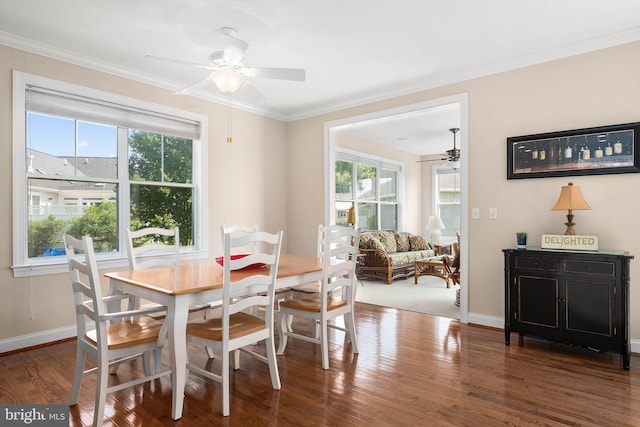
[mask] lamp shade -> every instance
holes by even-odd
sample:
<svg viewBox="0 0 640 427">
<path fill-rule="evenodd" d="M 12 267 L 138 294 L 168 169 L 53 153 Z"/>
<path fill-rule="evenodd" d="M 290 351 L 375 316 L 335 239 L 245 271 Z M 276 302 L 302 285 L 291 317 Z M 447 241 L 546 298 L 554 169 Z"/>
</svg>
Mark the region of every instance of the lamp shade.
<svg viewBox="0 0 640 427">
<path fill-rule="evenodd" d="M 567 186 L 563 186 L 561 192 L 560 196 L 555 206 L 550 210 L 590 210 L 591 208 L 585 200 L 580 190 L 580 186 L 574 186 L 571 181 Z"/>
<path fill-rule="evenodd" d="M 214 71 L 209 75 L 209 79 L 213 81 L 220 91 L 226 94 L 232 94 L 239 90 L 242 85 L 246 82 L 247 78 L 246 76 L 238 71 L 231 69 L 223 69 L 221 70 Z"/>
<path fill-rule="evenodd" d="M 351 207 L 348 212 L 348 214 L 347 223 L 352 225 L 356 223 L 355 212 L 355 211 L 354 207 Z"/>
<path fill-rule="evenodd" d="M 445 228 L 445 227 L 441 220 L 438 216 L 430 216 L 426 227 L 429 230 L 440 230 Z"/>
</svg>

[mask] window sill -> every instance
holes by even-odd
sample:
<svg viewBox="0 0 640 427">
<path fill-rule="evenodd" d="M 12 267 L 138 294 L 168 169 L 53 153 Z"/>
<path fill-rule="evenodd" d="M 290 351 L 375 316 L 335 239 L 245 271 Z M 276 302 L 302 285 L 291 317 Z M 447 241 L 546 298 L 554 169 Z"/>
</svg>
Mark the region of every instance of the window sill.
<svg viewBox="0 0 640 427">
<path fill-rule="evenodd" d="M 15 278 L 47 275 L 68 273 L 68 267 L 65 256 L 57 256 L 50 259 L 44 260 L 37 263 L 25 265 L 12 266 L 13 276 Z M 129 270 L 128 260 L 121 255 L 96 260 L 100 270 L 115 270 L 113 269 Z M 202 251 L 188 251 L 180 253 L 180 260 L 185 261 L 202 260 L 208 258 L 208 252 Z"/>
</svg>

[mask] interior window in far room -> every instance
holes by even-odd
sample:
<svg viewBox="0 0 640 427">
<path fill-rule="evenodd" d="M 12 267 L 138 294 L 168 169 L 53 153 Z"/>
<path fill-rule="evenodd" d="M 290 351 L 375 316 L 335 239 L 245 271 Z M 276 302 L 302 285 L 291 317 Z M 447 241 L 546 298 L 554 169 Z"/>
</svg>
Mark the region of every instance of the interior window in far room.
<svg viewBox="0 0 640 427">
<path fill-rule="evenodd" d="M 363 154 L 337 150 L 335 168 L 335 212 L 336 224 L 347 225 L 348 210 L 353 207 L 356 215 L 356 225 L 363 230 L 397 230 L 399 226 L 399 207 L 401 202 L 399 196 L 399 188 L 402 177 L 402 166 L 392 161 L 370 157 Z"/>
<path fill-rule="evenodd" d="M 441 232 L 442 237 L 447 237 L 456 238 L 456 233 L 460 233 L 460 218 L 461 214 L 460 205 L 460 171 L 446 166 L 434 166 L 434 194 L 435 212 L 441 219 L 445 227 Z"/>
</svg>

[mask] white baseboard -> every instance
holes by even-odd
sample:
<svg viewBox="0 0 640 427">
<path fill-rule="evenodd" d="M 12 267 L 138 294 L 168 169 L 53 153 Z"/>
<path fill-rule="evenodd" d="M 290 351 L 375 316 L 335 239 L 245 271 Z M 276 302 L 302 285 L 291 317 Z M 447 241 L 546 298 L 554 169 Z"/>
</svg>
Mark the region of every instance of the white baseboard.
<svg viewBox="0 0 640 427">
<path fill-rule="evenodd" d="M 0 354 L 7 352 L 39 345 L 45 344 L 56 341 L 71 338 L 77 335 L 76 325 L 66 327 L 45 331 L 33 334 L 18 336 L 3 340 L 0 340 Z"/>
<path fill-rule="evenodd" d="M 504 329 L 504 317 L 497 317 L 482 315 L 474 313 L 469 313 L 467 317 L 468 323 L 475 324 L 488 327 L 500 329 Z"/>
</svg>

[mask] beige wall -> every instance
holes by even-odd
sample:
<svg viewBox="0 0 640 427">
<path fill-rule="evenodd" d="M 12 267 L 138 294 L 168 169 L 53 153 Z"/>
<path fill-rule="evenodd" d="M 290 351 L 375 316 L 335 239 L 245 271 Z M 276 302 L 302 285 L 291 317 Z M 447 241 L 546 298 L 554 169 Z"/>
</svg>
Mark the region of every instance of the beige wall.
<svg viewBox="0 0 640 427">
<path fill-rule="evenodd" d="M 0 160 L 1 175 L 0 198 L 11 201 L 11 70 L 16 69 L 209 115 L 209 200 L 211 253 L 219 252 L 218 225 L 225 223 L 257 223 L 264 229 L 285 228 L 286 251 L 310 254 L 315 252 L 316 226 L 324 221 L 324 122 L 467 92 L 469 103 L 468 155 L 469 163 L 469 207 L 480 207 L 481 219 L 470 221 L 467 239 L 469 267 L 467 272 L 469 321 L 498 326 L 503 320 L 503 261 L 501 248 L 514 246 L 514 232 L 523 229 L 529 232 L 531 241 L 537 241 L 542 233 L 562 233 L 566 213 L 550 211 L 562 187 L 570 180 L 579 185 L 593 210 L 576 212 L 577 232 L 600 236 L 600 247 L 625 250 L 640 257 L 640 239 L 634 221 L 640 206 L 636 193 L 640 180 L 640 174 L 518 180 L 506 181 L 506 137 L 628 122 L 640 121 L 640 80 L 636 77 L 640 64 L 640 42 L 421 92 L 286 124 L 245 112 L 234 111 L 234 144 L 226 145 L 226 111 L 223 106 L 173 94 L 142 84 L 0 46 L 0 143 L 5 154 Z M 0 248 L 0 340 L 72 325 L 70 295 L 65 275 L 13 279 L 11 272 L 11 206 L 6 202 L 0 209 L 0 216 L 5 242 Z M 633 287 L 640 276 L 637 259 L 631 265 L 631 307 L 640 306 L 640 295 Z M 640 339 L 640 316 L 631 311 L 631 337 L 637 344 Z M 498 220 L 487 220 L 488 207 L 498 208 Z"/>
<path fill-rule="evenodd" d="M 469 321 L 497 326 L 503 323 L 504 291 L 502 248 L 515 246 L 515 231 L 527 230 L 531 242 L 539 241 L 542 233 L 563 233 L 567 213 L 550 210 L 559 195 L 561 186 L 571 181 L 580 186 L 592 210 L 574 212 L 577 233 L 599 235 L 601 248 L 625 250 L 640 258 L 640 234 L 635 228 L 635 219 L 640 206 L 640 199 L 634 196 L 640 183 L 640 174 L 603 175 L 599 176 L 513 180 L 506 180 L 506 137 L 640 121 L 640 79 L 636 76 L 640 65 L 640 43 L 634 43 L 477 79 L 294 122 L 289 124 L 290 171 L 301 178 L 288 186 L 292 199 L 300 199 L 289 206 L 290 228 L 295 230 L 291 250 L 303 250 L 304 246 L 298 236 L 311 236 L 314 225 L 322 221 L 322 170 L 313 159 L 321 159 L 324 141 L 323 123 L 414 103 L 464 93 L 468 93 L 469 107 L 468 152 L 469 170 L 469 208 L 480 207 L 481 219 L 469 220 L 468 247 L 469 267 L 467 272 Z M 631 262 L 631 308 L 640 306 L 640 292 L 635 292 L 634 285 L 640 278 L 637 258 Z M 640 316 L 631 309 L 631 337 L 635 342 L 634 351 L 640 351 Z M 488 220 L 489 207 L 497 208 L 498 220 Z M 318 192 L 305 194 L 298 192 L 303 187 L 315 187 Z M 310 173 L 303 173 L 310 162 L 314 162 Z"/>
<path fill-rule="evenodd" d="M 4 238 L 0 251 L 0 350 L 2 341 L 26 335 L 43 333 L 75 324 L 68 278 L 65 274 L 14 279 L 11 268 L 12 260 L 11 184 L 12 168 L 11 107 L 12 69 L 128 96 L 207 115 L 209 120 L 208 157 L 206 164 L 208 171 L 209 214 L 208 229 L 211 256 L 221 253 L 219 227 L 223 224 L 258 224 L 261 229 L 275 231 L 281 229 L 285 230 L 283 251 L 287 251 L 288 176 L 287 123 L 242 111 L 233 110 L 233 144 L 227 144 L 227 110 L 226 106 L 174 94 L 158 88 L 32 54 L 0 45 L 0 143 L 3 154 L 0 158 L 0 197 L 5 201 L 0 207 L 0 224 Z"/>
</svg>

